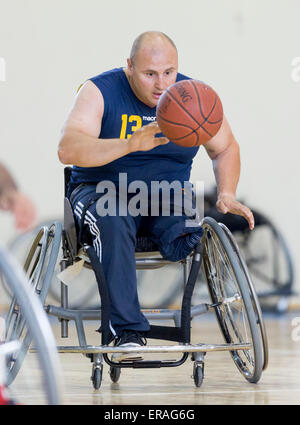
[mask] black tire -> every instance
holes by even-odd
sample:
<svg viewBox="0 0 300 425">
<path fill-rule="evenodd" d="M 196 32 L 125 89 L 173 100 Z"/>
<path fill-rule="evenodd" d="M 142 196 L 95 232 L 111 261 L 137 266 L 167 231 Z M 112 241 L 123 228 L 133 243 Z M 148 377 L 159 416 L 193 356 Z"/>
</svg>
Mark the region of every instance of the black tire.
<svg viewBox="0 0 300 425">
<path fill-rule="evenodd" d="M 256 321 L 259 327 L 262 347 L 263 347 L 263 370 L 266 370 L 268 365 L 269 360 L 269 356 L 268 341 L 266 329 L 263 318 L 263 316 L 258 297 L 253 283 L 245 261 L 233 236 L 229 229 L 222 223 L 219 223 L 228 238 L 230 243 L 238 258 L 241 266 L 245 274 L 247 281 L 249 293 L 254 311 L 256 317 Z"/>
<path fill-rule="evenodd" d="M 27 277 L 36 294 L 38 295 L 43 306 L 50 287 L 52 278 L 54 271 L 61 240 L 62 227 L 60 223 L 56 222 L 48 228 L 44 227 L 39 231 L 30 249 L 25 262 L 24 268 Z M 29 328 L 29 324 L 25 319 L 22 306 L 19 299 L 14 295 L 6 318 L 6 334 L 5 341 L 8 342 L 16 339 L 21 342 L 21 348 L 16 354 L 9 357 L 7 363 L 7 382 L 9 386 L 16 377 L 21 367 L 32 341 L 32 333 Z"/>
<path fill-rule="evenodd" d="M 93 368 L 92 376 L 91 380 L 92 379 L 93 386 L 95 390 L 99 390 L 101 386 L 102 381 L 102 377 L 103 367 L 101 364 L 101 366 L 97 366 Z"/>
<path fill-rule="evenodd" d="M 121 372 L 121 368 L 114 367 L 110 367 L 110 377 L 112 381 L 112 382 L 117 383 L 119 380 Z"/>
<path fill-rule="evenodd" d="M 247 350 L 234 350 L 230 352 L 235 364 L 246 380 L 252 383 L 258 382 L 262 374 L 263 358 L 263 352 L 260 334 L 249 292 L 247 280 L 245 274 L 240 265 L 239 260 L 221 226 L 213 219 L 209 217 L 204 217 L 202 224 L 205 234 L 202 240 L 204 245 L 203 258 L 203 265 L 209 292 L 220 329 L 226 343 L 250 343 L 252 347 Z"/>
<path fill-rule="evenodd" d="M 204 377 L 204 369 L 203 364 L 199 364 L 196 362 L 194 362 L 193 369 L 193 377 L 195 385 L 195 386 L 199 388 L 202 385 Z"/>
</svg>

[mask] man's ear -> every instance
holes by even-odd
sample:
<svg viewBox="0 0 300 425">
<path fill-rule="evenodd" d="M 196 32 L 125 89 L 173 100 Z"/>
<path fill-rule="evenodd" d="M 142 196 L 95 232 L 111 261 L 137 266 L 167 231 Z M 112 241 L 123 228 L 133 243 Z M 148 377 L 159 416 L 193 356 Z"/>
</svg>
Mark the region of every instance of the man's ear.
<svg viewBox="0 0 300 425">
<path fill-rule="evenodd" d="M 127 61 L 127 67 L 129 72 L 132 72 L 133 66 L 132 62 L 130 58 L 128 58 Z"/>
</svg>

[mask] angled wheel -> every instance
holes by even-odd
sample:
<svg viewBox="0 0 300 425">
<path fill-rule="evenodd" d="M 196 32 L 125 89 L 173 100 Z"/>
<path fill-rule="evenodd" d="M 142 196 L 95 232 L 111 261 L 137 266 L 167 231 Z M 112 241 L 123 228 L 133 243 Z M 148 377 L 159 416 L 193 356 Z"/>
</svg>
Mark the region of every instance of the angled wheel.
<svg viewBox="0 0 300 425">
<path fill-rule="evenodd" d="M 39 232 L 32 245 L 25 262 L 24 269 L 32 289 L 39 297 L 43 306 L 50 287 L 60 245 L 62 228 L 61 224 L 57 222 L 49 227 L 43 227 Z M 8 385 L 12 383 L 16 377 L 21 367 L 30 346 L 32 339 L 32 331 L 31 327 L 35 324 L 27 322 L 24 311 L 24 306 L 16 294 L 13 294 L 12 300 L 6 318 L 6 329 L 5 342 L 17 340 L 21 343 L 21 349 L 7 358 L 7 381 Z"/>
<path fill-rule="evenodd" d="M 97 285 L 94 278 L 93 272 L 86 268 L 84 268 L 79 277 L 76 277 L 72 282 L 72 286 L 69 291 L 68 296 L 68 304 L 71 309 L 88 308 L 95 309 L 99 308 L 99 304 L 90 301 L 98 298 L 98 292 Z M 23 264 L 27 256 L 28 248 L 39 232 L 42 227 L 49 227 L 55 222 L 61 220 L 54 220 L 50 221 L 41 222 L 37 227 L 26 233 L 19 235 L 9 243 L 9 248 L 16 258 Z M 61 293 L 60 282 L 57 275 L 60 271 L 59 263 L 62 258 L 62 250 L 59 251 L 55 272 L 53 275 L 52 282 L 48 294 L 49 298 L 55 302 L 60 302 L 61 298 Z M 6 284 L 4 288 L 10 297 L 11 295 L 9 289 Z"/>
<path fill-rule="evenodd" d="M 248 282 L 237 255 L 224 231 L 218 223 L 213 219 L 209 217 L 205 217 L 201 223 L 205 233 L 203 240 L 204 245 L 203 264 L 206 279 L 211 300 L 222 335 L 227 343 L 247 343 L 251 344 L 251 348 L 244 350 L 234 350 L 230 352 L 235 364 L 244 377 L 250 382 L 255 383 L 260 379 L 263 366 L 263 351 L 259 327 L 256 318 L 249 292 Z"/>
<path fill-rule="evenodd" d="M 259 327 L 262 347 L 263 347 L 263 370 L 267 369 L 269 359 L 268 340 L 262 312 L 257 294 L 245 261 L 233 236 L 229 229 L 222 223 L 219 223 L 229 240 L 239 260 L 241 267 L 243 270 L 246 277 L 250 296 L 257 323 Z"/>
<path fill-rule="evenodd" d="M 59 404 L 61 400 L 61 370 L 55 342 L 49 322 L 38 297 L 32 290 L 29 282 L 20 265 L 10 253 L 0 246 L 0 269 L 13 296 L 13 306 L 11 306 L 9 314 L 3 320 L 7 329 L 5 335 L 5 339 L 1 344 L 1 350 L 7 348 L 7 370 L 5 370 L 6 385 L 10 384 L 19 370 L 32 339 L 36 349 L 36 355 L 38 362 L 34 370 L 30 368 L 30 382 L 29 387 L 34 388 L 39 390 L 35 402 L 38 403 L 37 399 L 41 399 L 48 404 Z M 14 386 L 13 391 L 18 401 L 23 402 L 24 396 L 26 401 L 26 389 L 24 392 L 24 380 L 23 382 L 23 390 L 19 390 Z"/>
</svg>

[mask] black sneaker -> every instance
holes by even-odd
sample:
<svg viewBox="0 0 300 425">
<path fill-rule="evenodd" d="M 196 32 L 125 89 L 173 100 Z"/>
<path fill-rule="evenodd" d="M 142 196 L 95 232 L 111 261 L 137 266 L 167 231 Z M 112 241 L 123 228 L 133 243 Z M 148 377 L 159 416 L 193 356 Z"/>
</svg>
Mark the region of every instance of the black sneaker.
<svg viewBox="0 0 300 425">
<path fill-rule="evenodd" d="M 137 331 L 131 330 L 124 330 L 121 335 L 116 341 L 114 345 L 116 347 L 134 347 L 145 346 L 147 342 L 145 338 L 142 333 Z M 142 360 L 142 356 L 140 354 L 132 352 L 122 353 L 123 352 L 113 353 L 111 360 L 116 362 L 127 361 L 127 360 L 132 361 L 137 361 Z"/>
</svg>

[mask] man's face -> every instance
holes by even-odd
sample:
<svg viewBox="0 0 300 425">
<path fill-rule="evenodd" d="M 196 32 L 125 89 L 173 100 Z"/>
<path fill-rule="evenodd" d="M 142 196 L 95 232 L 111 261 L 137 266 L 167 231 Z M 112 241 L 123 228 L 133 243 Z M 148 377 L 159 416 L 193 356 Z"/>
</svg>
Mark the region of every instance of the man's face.
<svg viewBox="0 0 300 425">
<path fill-rule="evenodd" d="M 171 85 L 175 83 L 178 69 L 178 57 L 176 49 L 170 43 L 165 43 L 164 47 L 156 48 L 152 46 L 144 46 L 138 51 L 135 57 L 134 63 L 131 63 L 130 59 L 127 60 L 128 68 L 128 74 L 130 78 L 130 83 L 133 90 L 136 95 L 142 102 L 151 107 L 157 106 L 160 97 L 165 90 Z"/>
</svg>

